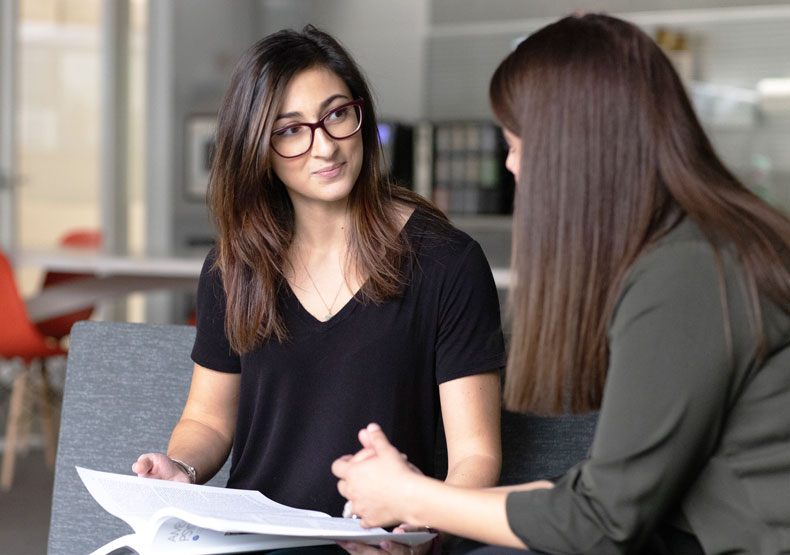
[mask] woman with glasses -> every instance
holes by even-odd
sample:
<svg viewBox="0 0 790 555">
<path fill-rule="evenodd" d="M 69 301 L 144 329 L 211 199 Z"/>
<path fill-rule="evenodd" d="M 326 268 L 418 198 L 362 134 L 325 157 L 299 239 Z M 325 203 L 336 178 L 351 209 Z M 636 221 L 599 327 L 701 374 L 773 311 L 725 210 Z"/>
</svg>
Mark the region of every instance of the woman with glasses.
<svg viewBox="0 0 790 555">
<path fill-rule="evenodd" d="M 329 467 L 333 460 L 357 445 L 357 430 L 371 419 L 380 422 L 409 462 L 426 474 L 433 475 L 437 425 L 441 415 L 448 452 L 447 482 L 466 487 L 493 485 L 499 474 L 499 370 L 505 365 L 497 294 L 489 266 L 478 244 L 451 226 L 443 215 L 421 197 L 388 181 L 379 171 L 380 152 L 373 101 L 363 76 L 346 51 L 330 36 L 308 25 L 302 32 L 281 31 L 259 41 L 243 55 L 235 70 L 219 114 L 208 199 L 218 234 L 216 247 L 208 256 L 200 280 L 197 302 L 197 335 L 192 355 L 195 365 L 191 389 L 182 417 L 173 432 L 167 454 L 145 454 L 132 466 L 137 475 L 205 483 L 222 465 L 233 447 L 229 487 L 258 490 L 279 503 L 341 516 L 345 500 L 338 493 Z M 356 554 L 378 549 L 352 542 L 344 545 Z M 411 552 L 401 545 L 387 543 L 381 548 L 392 553 Z M 425 552 L 431 544 L 412 550 Z"/>
<path fill-rule="evenodd" d="M 375 424 L 360 432 L 365 451 L 334 463 L 340 489 L 367 526 L 399 522 L 426 524 L 488 543 L 565 554 L 773 554 L 790 552 L 790 219 L 747 190 L 721 163 L 696 118 L 682 83 L 659 47 L 634 25 L 600 14 L 567 17 L 529 36 L 500 64 L 491 81 L 490 100 L 510 146 L 506 165 L 515 174 L 513 328 L 505 388 L 505 404 L 517 411 L 601 410 L 590 455 L 559 479 L 486 490 L 448 486 L 410 472 Z M 503 547 L 482 548 L 485 553 L 503 553 Z"/>
</svg>

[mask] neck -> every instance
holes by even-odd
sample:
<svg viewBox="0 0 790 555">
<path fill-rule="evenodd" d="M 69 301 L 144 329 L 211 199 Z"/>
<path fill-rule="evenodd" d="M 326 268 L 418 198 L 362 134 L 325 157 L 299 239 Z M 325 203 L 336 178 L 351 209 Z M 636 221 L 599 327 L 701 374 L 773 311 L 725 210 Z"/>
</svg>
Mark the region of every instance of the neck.
<svg viewBox="0 0 790 555">
<path fill-rule="evenodd" d="M 350 224 L 350 215 L 347 209 L 347 202 L 330 205 L 325 204 L 307 205 L 299 206 L 295 211 L 294 244 L 298 244 L 303 250 L 323 252 L 335 250 L 340 248 L 344 249 L 348 242 L 348 235 Z"/>
</svg>

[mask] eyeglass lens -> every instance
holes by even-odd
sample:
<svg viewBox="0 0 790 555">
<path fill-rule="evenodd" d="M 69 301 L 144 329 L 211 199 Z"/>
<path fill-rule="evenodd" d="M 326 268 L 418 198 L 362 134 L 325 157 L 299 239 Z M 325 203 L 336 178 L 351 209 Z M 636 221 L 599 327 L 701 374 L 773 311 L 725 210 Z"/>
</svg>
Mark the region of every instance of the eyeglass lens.
<svg viewBox="0 0 790 555">
<path fill-rule="evenodd" d="M 306 153 L 312 146 L 314 127 L 321 127 L 332 138 L 338 140 L 348 138 L 359 130 L 361 122 L 361 107 L 357 105 L 345 105 L 332 110 L 325 114 L 317 124 L 310 125 L 306 124 L 293 124 L 276 131 L 272 134 L 271 143 L 276 152 L 285 157 L 294 157 Z"/>
</svg>

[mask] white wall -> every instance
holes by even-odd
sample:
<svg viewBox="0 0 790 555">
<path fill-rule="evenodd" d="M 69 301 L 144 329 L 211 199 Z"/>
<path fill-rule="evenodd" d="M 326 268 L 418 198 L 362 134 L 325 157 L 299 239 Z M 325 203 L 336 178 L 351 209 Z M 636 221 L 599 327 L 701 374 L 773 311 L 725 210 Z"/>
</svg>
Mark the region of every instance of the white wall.
<svg viewBox="0 0 790 555">
<path fill-rule="evenodd" d="M 185 254 L 187 240 L 194 236 L 212 237 L 204 198 L 188 198 L 185 192 L 185 131 L 187 120 L 192 114 L 216 114 L 236 60 L 257 35 L 257 3 L 253 0 L 149 0 L 146 135 L 146 253 L 158 255 Z M 153 322 L 183 321 L 185 317 L 178 308 L 174 309 L 169 296 L 149 295 L 146 305 L 147 320 Z M 208 251 L 208 245 L 195 250 Z"/>
<path fill-rule="evenodd" d="M 282 0 L 261 0 L 260 5 L 260 27 L 262 35 L 284 27 L 300 28 L 307 23 L 311 23 L 330 33 L 347 48 L 365 73 L 374 92 L 378 113 L 382 117 L 416 121 L 425 115 L 425 43 L 427 35 L 428 2 L 421 0 L 307 0 L 299 2 L 286 2 Z"/>
<path fill-rule="evenodd" d="M 557 18 L 579 10 L 614 13 L 704 9 L 741 6 L 778 5 L 784 4 L 787 0 L 526 0 L 428 0 L 431 4 L 431 24 L 471 24 L 483 22 L 502 22 L 532 18 Z"/>
<path fill-rule="evenodd" d="M 16 201 L 12 187 L 13 177 L 16 171 L 14 146 L 16 138 L 14 117 L 15 103 L 16 63 L 16 28 L 17 14 L 15 2 L 3 2 L 0 6 L 0 248 L 10 248 L 15 246 L 15 234 L 16 228 L 15 207 Z"/>
<path fill-rule="evenodd" d="M 185 234 L 207 226 L 204 202 L 183 202 L 185 118 L 191 113 L 216 111 L 234 63 L 243 50 L 259 38 L 284 27 L 299 29 L 309 22 L 331 33 L 348 48 L 370 80 L 380 117 L 414 121 L 421 119 L 490 118 L 486 91 L 491 72 L 511 48 L 512 40 L 533 30 L 545 18 L 554 18 L 580 7 L 616 12 L 658 12 L 662 10 L 787 3 L 774 0 L 374 0 L 149 0 L 150 15 L 149 90 L 148 99 L 147 172 L 148 252 L 170 254 Z M 787 73 L 785 62 L 790 34 L 782 33 L 775 40 L 763 35 L 752 41 L 744 35 L 736 51 L 719 56 L 724 40 L 734 38 L 726 23 L 706 29 L 710 38 L 702 49 L 709 61 L 704 77 L 720 80 L 736 60 L 746 71 L 757 67 L 756 60 Z M 776 173 L 787 171 L 772 145 L 790 143 L 784 125 L 775 133 L 778 139 L 762 149 L 776 161 Z M 743 154 L 741 146 L 728 139 L 733 149 Z M 760 50 L 767 43 L 775 58 Z M 775 25 L 787 27 L 789 18 Z"/>
</svg>

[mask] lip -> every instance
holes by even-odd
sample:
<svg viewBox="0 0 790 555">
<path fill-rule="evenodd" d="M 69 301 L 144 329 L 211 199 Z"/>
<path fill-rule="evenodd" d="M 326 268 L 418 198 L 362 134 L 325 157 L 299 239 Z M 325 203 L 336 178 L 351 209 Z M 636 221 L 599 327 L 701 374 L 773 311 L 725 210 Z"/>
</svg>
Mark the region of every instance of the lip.
<svg viewBox="0 0 790 555">
<path fill-rule="evenodd" d="M 341 172 L 345 162 L 341 163 L 330 165 L 313 172 L 312 173 L 318 177 L 325 178 L 333 178 L 338 176 Z"/>
</svg>

